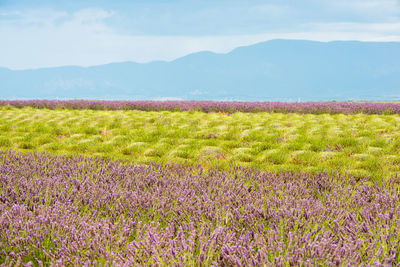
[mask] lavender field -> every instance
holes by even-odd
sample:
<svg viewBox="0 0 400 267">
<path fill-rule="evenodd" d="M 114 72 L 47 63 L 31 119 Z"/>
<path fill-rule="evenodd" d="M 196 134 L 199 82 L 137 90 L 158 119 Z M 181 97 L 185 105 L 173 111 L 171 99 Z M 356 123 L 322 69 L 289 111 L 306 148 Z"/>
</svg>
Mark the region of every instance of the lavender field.
<svg viewBox="0 0 400 267">
<path fill-rule="evenodd" d="M 90 266 L 221 267 L 357 266 L 400 267 L 400 0 L 282 1 L 273 0 L 251 1 L 84 0 L 30 1 L 0 0 L 0 267 Z"/>
<path fill-rule="evenodd" d="M 182 101 L 60 101 L 32 100 L 28 101 L 0 101 L 0 265 L 53 266 L 77 265 L 126 266 L 336 266 L 395 266 L 400 264 L 400 179 L 397 175 L 400 165 L 400 103 L 311 102 L 307 103 Z"/>
<path fill-rule="evenodd" d="M 79 156 L 72 157 L 54 156 L 44 153 L 17 153 L 11 150 L 0 150 L 0 262 L 5 265 L 31 264 L 40 265 L 157 265 L 196 266 L 227 265 L 248 266 L 273 265 L 283 266 L 294 265 L 312 266 L 317 265 L 358 265 L 391 266 L 400 263 L 400 202 L 400 179 L 396 177 L 377 183 L 362 179 L 330 173 L 308 174 L 303 172 L 269 173 L 250 168 L 233 168 L 223 171 L 215 169 L 204 170 L 195 166 L 168 164 L 138 164 Z"/>
<path fill-rule="evenodd" d="M 222 101 L 115 101 L 69 100 L 65 101 L 49 100 L 0 100 L 0 106 L 4 106 L 9 105 L 19 107 L 23 107 L 28 106 L 38 108 L 59 109 L 63 108 L 70 109 L 84 109 L 107 110 L 133 110 L 156 111 L 184 111 L 195 110 L 205 112 L 225 112 L 229 113 L 240 112 L 259 112 L 304 113 L 319 114 L 323 113 L 336 114 L 340 113 L 345 114 L 354 114 L 358 113 L 371 114 L 400 114 L 400 103 L 368 102 L 303 102 L 299 103 L 289 102 L 260 102 Z"/>
</svg>

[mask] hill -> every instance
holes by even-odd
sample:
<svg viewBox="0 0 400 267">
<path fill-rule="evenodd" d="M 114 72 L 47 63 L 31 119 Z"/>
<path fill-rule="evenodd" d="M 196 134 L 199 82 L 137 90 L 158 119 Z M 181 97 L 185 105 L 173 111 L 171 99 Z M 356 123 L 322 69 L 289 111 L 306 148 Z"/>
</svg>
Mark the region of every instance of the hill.
<svg viewBox="0 0 400 267">
<path fill-rule="evenodd" d="M 400 98 L 400 42 L 367 42 L 347 41 L 323 42 L 292 40 L 273 40 L 249 46 L 240 47 L 226 54 L 217 54 L 210 52 L 199 52 L 168 62 L 137 63 L 133 62 L 115 63 L 87 68 L 74 66 L 29 70 L 9 70 L 4 68 L 0 69 L 0 91 L 2 99 L 39 98 L 62 98 L 71 99 L 78 98 L 101 99 L 149 99 L 222 100 L 287 100 L 291 101 L 302 100 L 391 100 Z"/>
</svg>

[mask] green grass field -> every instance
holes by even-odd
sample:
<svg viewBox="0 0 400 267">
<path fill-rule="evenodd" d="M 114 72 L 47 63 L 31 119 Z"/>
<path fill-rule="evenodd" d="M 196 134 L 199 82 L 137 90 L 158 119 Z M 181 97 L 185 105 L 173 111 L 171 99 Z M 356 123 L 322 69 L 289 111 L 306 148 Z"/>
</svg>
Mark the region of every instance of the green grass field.
<svg viewBox="0 0 400 267">
<path fill-rule="evenodd" d="M 0 108 L 0 149 L 12 148 L 18 151 L 46 151 L 53 154 L 80 154 L 106 157 L 144 163 L 149 161 L 200 164 L 206 168 L 216 166 L 226 168 L 231 165 L 253 166 L 260 169 L 276 171 L 301 170 L 313 172 L 330 171 L 348 172 L 356 176 L 387 177 L 400 171 L 400 115 L 344 115 L 314 114 L 246 113 L 223 114 L 192 111 L 186 112 L 155 112 L 135 111 L 53 110 L 26 107 L 21 109 L 7 106 Z"/>
</svg>

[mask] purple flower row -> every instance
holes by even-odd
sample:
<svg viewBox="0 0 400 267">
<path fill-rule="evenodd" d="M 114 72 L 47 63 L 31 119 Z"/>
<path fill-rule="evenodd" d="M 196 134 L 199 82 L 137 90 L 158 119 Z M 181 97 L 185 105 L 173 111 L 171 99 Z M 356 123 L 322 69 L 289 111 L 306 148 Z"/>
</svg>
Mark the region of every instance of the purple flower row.
<svg viewBox="0 0 400 267">
<path fill-rule="evenodd" d="M 370 184 L 366 179 L 357 181 L 350 176 L 320 173 L 316 175 L 304 173 L 268 173 L 253 169 L 235 168 L 225 171 L 214 169 L 203 172 L 201 167 L 169 164 L 165 165 L 152 164 L 137 165 L 97 158 L 54 156 L 42 153 L 19 154 L 12 151 L 0 151 L 0 264 L 27 264 L 82 265 L 86 264 L 133 265 L 232 265 L 259 266 L 264 265 L 357 265 L 362 264 L 390 266 L 400 262 L 400 181 L 396 177 L 380 184 Z"/>
<path fill-rule="evenodd" d="M 338 113 L 351 114 L 357 113 L 374 114 L 400 114 L 400 103 L 383 103 L 361 102 L 304 102 L 300 103 L 282 102 L 228 102 L 206 101 L 100 101 L 78 100 L 65 101 L 49 100 L 1 100 L 0 106 L 9 105 L 19 107 L 30 106 L 38 108 L 45 108 L 54 109 L 58 108 L 79 109 L 121 110 L 134 110 L 157 111 L 163 110 L 178 111 L 198 110 L 205 112 L 226 112 L 230 113 L 237 112 L 282 112 L 287 113 L 291 112 L 304 113 L 330 113 L 334 114 Z"/>
</svg>

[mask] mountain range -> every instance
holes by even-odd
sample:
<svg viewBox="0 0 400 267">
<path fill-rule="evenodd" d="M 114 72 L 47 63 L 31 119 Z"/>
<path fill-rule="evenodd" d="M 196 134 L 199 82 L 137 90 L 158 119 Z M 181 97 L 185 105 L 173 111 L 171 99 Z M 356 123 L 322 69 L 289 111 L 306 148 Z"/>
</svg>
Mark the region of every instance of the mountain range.
<svg viewBox="0 0 400 267">
<path fill-rule="evenodd" d="M 116 99 L 135 100 L 144 99 L 225 100 L 274 101 L 361 100 L 400 100 L 400 42 L 373 42 L 343 41 L 323 42 L 296 40 L 272 40 L 253 45 L 237 48 L 226 54 L 219 54 L 205 51 L 188 55 L 169 62 L 161 61 L 146 63 L 124 62 L 88 67 L 71 66 L 25 70 L 12 70 L 0 67 L 0 99 Z"/>
</svg>

